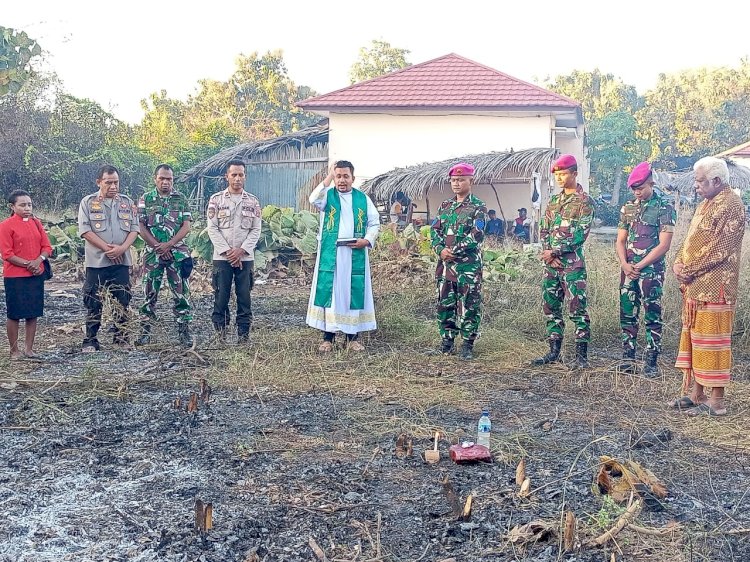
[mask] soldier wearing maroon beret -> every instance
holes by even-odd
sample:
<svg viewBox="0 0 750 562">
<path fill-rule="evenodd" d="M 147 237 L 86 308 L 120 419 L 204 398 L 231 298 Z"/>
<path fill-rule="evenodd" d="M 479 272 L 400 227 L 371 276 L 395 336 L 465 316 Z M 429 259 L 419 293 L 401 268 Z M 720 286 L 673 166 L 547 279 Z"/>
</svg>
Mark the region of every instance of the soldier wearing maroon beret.
<svg viewBox="0 0 750 562">
<path fill-rule="evenodd" d="M 565 296 L 569 298 L 569 318 L 575 325 L 575 353 L 574 368 L 588 367 L 587 348 L 590 337 L 590 320 L 587 310 L 587 274 L 583 251 L 583 245 L 587 238 L 594 215 L 593 201 L 577 181 L 577 161 L 573 155 L 566 154 L 561 156 L 552 164 L 551 171 L 562 192 L 552 197 L 540 221 L 540 235 L 543 251 L 540 258 L 544 263 L 543 286 L 543 311 L 547 320 L 546 328 L 550 352 L 532 361 L 537 366 L 559 361 L 564 333 L 564 323 L 562 309 Z"/>
<path fill-rule="evenodd" d="M 643 162 L 634 167 L 627 180 L 628 187 L 633 191 L 634 199 L 624 204 L 620 212 L 616 250 L 621 267 L 620 294 L 620 323 L 622 332 L 623 362 L 620 367 L 624 372 L 635 373 L 636 344 L 640 310 L 643 306 L 647 342 L 645 359 L 644 376 L 653 377 L 658 375 L 657 357 L 661 350 L 662 322 L 661 297 L 663 289 L 665 266 L 665 256 L 670 247 L 674 231 L 676 216 L 673 206 L 654 190 L 653 170 L 648 162 Z"/>
<path fill-rule="evenodd" d="M 455 351 L 454 339 L 460 334 L 463 340 L 459 358 L 465 360 L 473 359 L 474 342 L 479 333 L 481 318 L 482 245 L 487 211 L 485 204 L 471 193 L 475 170 L 469 163 L 460 163 L 453 166 L 448 173 L 452 190 L 455 196 L 441 204 L 431 228 L 431 245 L 438 257 L 436 272 L 438 299 L 437 310 L 439 329 L 442 339 L 439 352 L 452 355 Z"/>
</svg>

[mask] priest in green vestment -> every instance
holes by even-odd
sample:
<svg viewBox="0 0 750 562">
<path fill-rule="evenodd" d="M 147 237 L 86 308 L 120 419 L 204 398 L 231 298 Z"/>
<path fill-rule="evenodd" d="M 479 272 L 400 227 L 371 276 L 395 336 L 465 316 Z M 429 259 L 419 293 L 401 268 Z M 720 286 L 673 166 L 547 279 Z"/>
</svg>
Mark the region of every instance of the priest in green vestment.
<svg viewBox="0 0 750 562">
<path fill-rule="evenodd" d="M 314 189 L 309 198 L 311 204 L 320 209 L 319 247 L 306 320 L 307 324 L 323 332 L 323 341 L 320 345 L 319 352 L 332 352 L 337 331 L 345 334 L 348 349 L 362 352 L 365 346 L 357 339 L 360 332 L 374 330 L 376 326 L 369 260 L 369 250 L 374 247 L 379 231 L 379 214 L 372 200 L 360 190 L 352 187 L 355 179 L 353 163 L 341 159 L 332 164 L 327 177 Z"/>
</svg>

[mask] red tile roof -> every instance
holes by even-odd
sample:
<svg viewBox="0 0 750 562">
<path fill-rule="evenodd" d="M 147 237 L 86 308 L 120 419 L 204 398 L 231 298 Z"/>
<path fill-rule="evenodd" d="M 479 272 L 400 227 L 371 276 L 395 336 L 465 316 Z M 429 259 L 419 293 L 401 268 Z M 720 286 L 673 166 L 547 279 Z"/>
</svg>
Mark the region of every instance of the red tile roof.
<svg viewBox="0 0 750 562">
<path fill-rule="evenodd" d="M 731 148 L 717 155 L 719 157 L 725 156 L 726 157 L 740 157 L 745 158 L 750 157 L 750 141 Z"/>
<path fill-rule="evenodd" d="M 571 109 L 580 107 L 579 103 L 567 97 L 523 81 L 458 55 L 453 53 L 397 71 L 329 93 L 298 102 L 298 106 L 308 110 L 340 108 L 512 108 L 518 109 L 530 108 Z"/>
</svg>

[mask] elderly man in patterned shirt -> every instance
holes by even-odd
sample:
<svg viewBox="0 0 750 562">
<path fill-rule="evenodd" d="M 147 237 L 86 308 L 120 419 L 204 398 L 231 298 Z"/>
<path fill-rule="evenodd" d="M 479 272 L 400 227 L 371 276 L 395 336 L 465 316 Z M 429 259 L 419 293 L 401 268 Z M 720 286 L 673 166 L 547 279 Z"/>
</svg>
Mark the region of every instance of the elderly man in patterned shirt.
<svg viewBox="0 0 750 562">
<path fill-rule="evenodd" d="M 707 415 L 721 416 L 727 413 L 724 401 L 724 391 L 730 380 L 731 358 L 731 337 L 738 292 L 738 283 L 742 241 L 745 230 L 745 211 L 740 197 L 730 188 L 726 161 L 707 156 L 694 164 L 696 191 L 703 199 L 695 211 L 687 236 L 678 252 L 673 269 L 683 295 L 682 328 L 676 367 L 683 371 L 683 396 L 672 403 L 671 408 L 682 410 L 689 416 Z M 712 388 L 710 396 L 705 393 L 706 387 Z"/>
<path fill-rule="evenodd" d="M 644 375 L 651 378 L 658 375 L 657 357 L 661 350 L 662 322 L 661 298 L 663 293 L 665 265 L 665 256 L 670 247 L 674 231 L 676 216 L 673 206 L 654 190 L 653 170 L 648 162 L 643 162 L 635 166 L 628 178 L 627 184 L 634 194 L 634 199 L 625 203 L 621 209 L 616 246 L 616 252 L 621 266 L 620 289 L 620 322 L 622 333 L 623 357 L 622 370 L 629 373 L 635 373 L 636 344 L 640 309 L 643 305 L 647 347 L 645 359 Z"/>
</svg>

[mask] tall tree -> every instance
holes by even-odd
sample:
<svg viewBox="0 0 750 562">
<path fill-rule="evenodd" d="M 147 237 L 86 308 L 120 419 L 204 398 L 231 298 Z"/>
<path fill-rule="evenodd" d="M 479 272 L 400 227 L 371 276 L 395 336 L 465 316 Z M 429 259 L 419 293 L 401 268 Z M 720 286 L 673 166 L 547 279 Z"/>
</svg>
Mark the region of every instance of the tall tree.
<svg viewBox="0 0 750 562">
<path fill-rule="evenodd" d="M 162 90 L 158 93 L 152 93 L 148 100 L 142 100 L 141 104 L 144 114 L 140 124 L 136 129 L 136 142 L 142 150 L 154 156 L 156 160 L 175 166 L 178 165 L 177 155 L 185 150 L 190 143 L 184 125 L 185 104 L 179 101 L 168 97 L 166 90 Z"/>
<path fill-rule="evenodd" d="M 120 169 L 122 189 L 127 193 L 137 195 L 148 183 L 154 159 L 138 149 L 131 140 L 133 135 L 129 127 L 93 101 L 75 97 L 60 91 L 53 107 L 48 113 L 46 125 L 37 138 L 31 139 L 25 149 L 24 164 L 29 186 L 34 190 L 35 200 L 44 206 L 59 209 L 75 206 L 84 195 L 95 190 L 95 176 L 97 168 L 104 163 L 115 165 Z"/>
<path fill-rule="evenodd" d="M 654 89 L 645 94 L 646 105 L 636 116 L 651 145 L 652 157 L 665 167 L 674 168 L 685 168 L 702 156 L 718 153 L 732 146 L 750 140 L 750 63 L 744 58 L 738 68 L 698 68 L 671 74 L 661 74 Z"/>
<path fill-rule="evenodd" d="M 236 107 L 236 122 L 243 131 L 243 136 L 249 140 L 268 138 L 297 130 L 316 121 L 316 117 L 303 111 L 294 104 L 298 101 L 315 94 L 310 88 L 296 85 L 288 75 L 281 50 L 274 50 L 261 55 L 255 52 L 248 56 L 240 55 L 236 61 L 236 69 L 228 83 L 234 94 Z"/>
<path fill-rule="evenodd" d="M 17 93 L 32 73 L 31 62 L 34 57 L 38 57 L 42 52 L 40 45 L 23 31 L 17 31 L 13 29 L 0 26 L 0 97 L 10 93 Z"/>
<path fill-rule="evenodd" d="M 644 100 L 638 95 L 635 86 L 626 84 L 619 78 L 610 73 L 604 74 L 597 68 L 592 71 L 584 71 L 574 70 L 570 75 L 561 75 L 552 80 L 547 79 L 544 84 L 546 88 L 569 97 L 581 103 L 582 108 L 586 121 L 603 117 L 610 112 L 623 111 L 634 112 L 642 106 Z"/>
<path fill-rule="evenodd" d="M 626 111 L 612 111 L 599 118 L 594 118 L 589 124 L 588 139 L 591 158 L 591 168 L 593 184 L 604 192 L 612 192 L 611 204 L 616 207 L 619 203 L 624 169 L 631 167 L 648 156 L 650 148 L 646 140 L 639 138 L 636 119 L 632 114 Z"/>
<path fill-rule="evenodd" d="M 350 82 L 351 84 L 378 77 L 383 75 L 406 67 L 410 65 L 407 59 L 410 50 L 393 47 L 389 42 L 378 40 L 372 40 L 370 46 L 360 48 L 358 60 L 350 67 Z"/>
<path fill-rule="evenodd" d="M 612 74 L 604 74 L 598 68 L 591 71 L 574 70 L 571 74 L 558 76 L 553 80 L 547 80 L 546 87 L 556 92 L 567 96 L 581 103 L 588 134 L 592 186 L 604 193 L 612 193 L 612 205 L 618 205 L 624 169 L 635 164 L 638 160 L 648 156 L 648 144 L 640 139 L 636 119 L 632 116 L 643 104 L 642 98 L 638 95 L 635 87 L 627 84 Z"/>
</svg>

